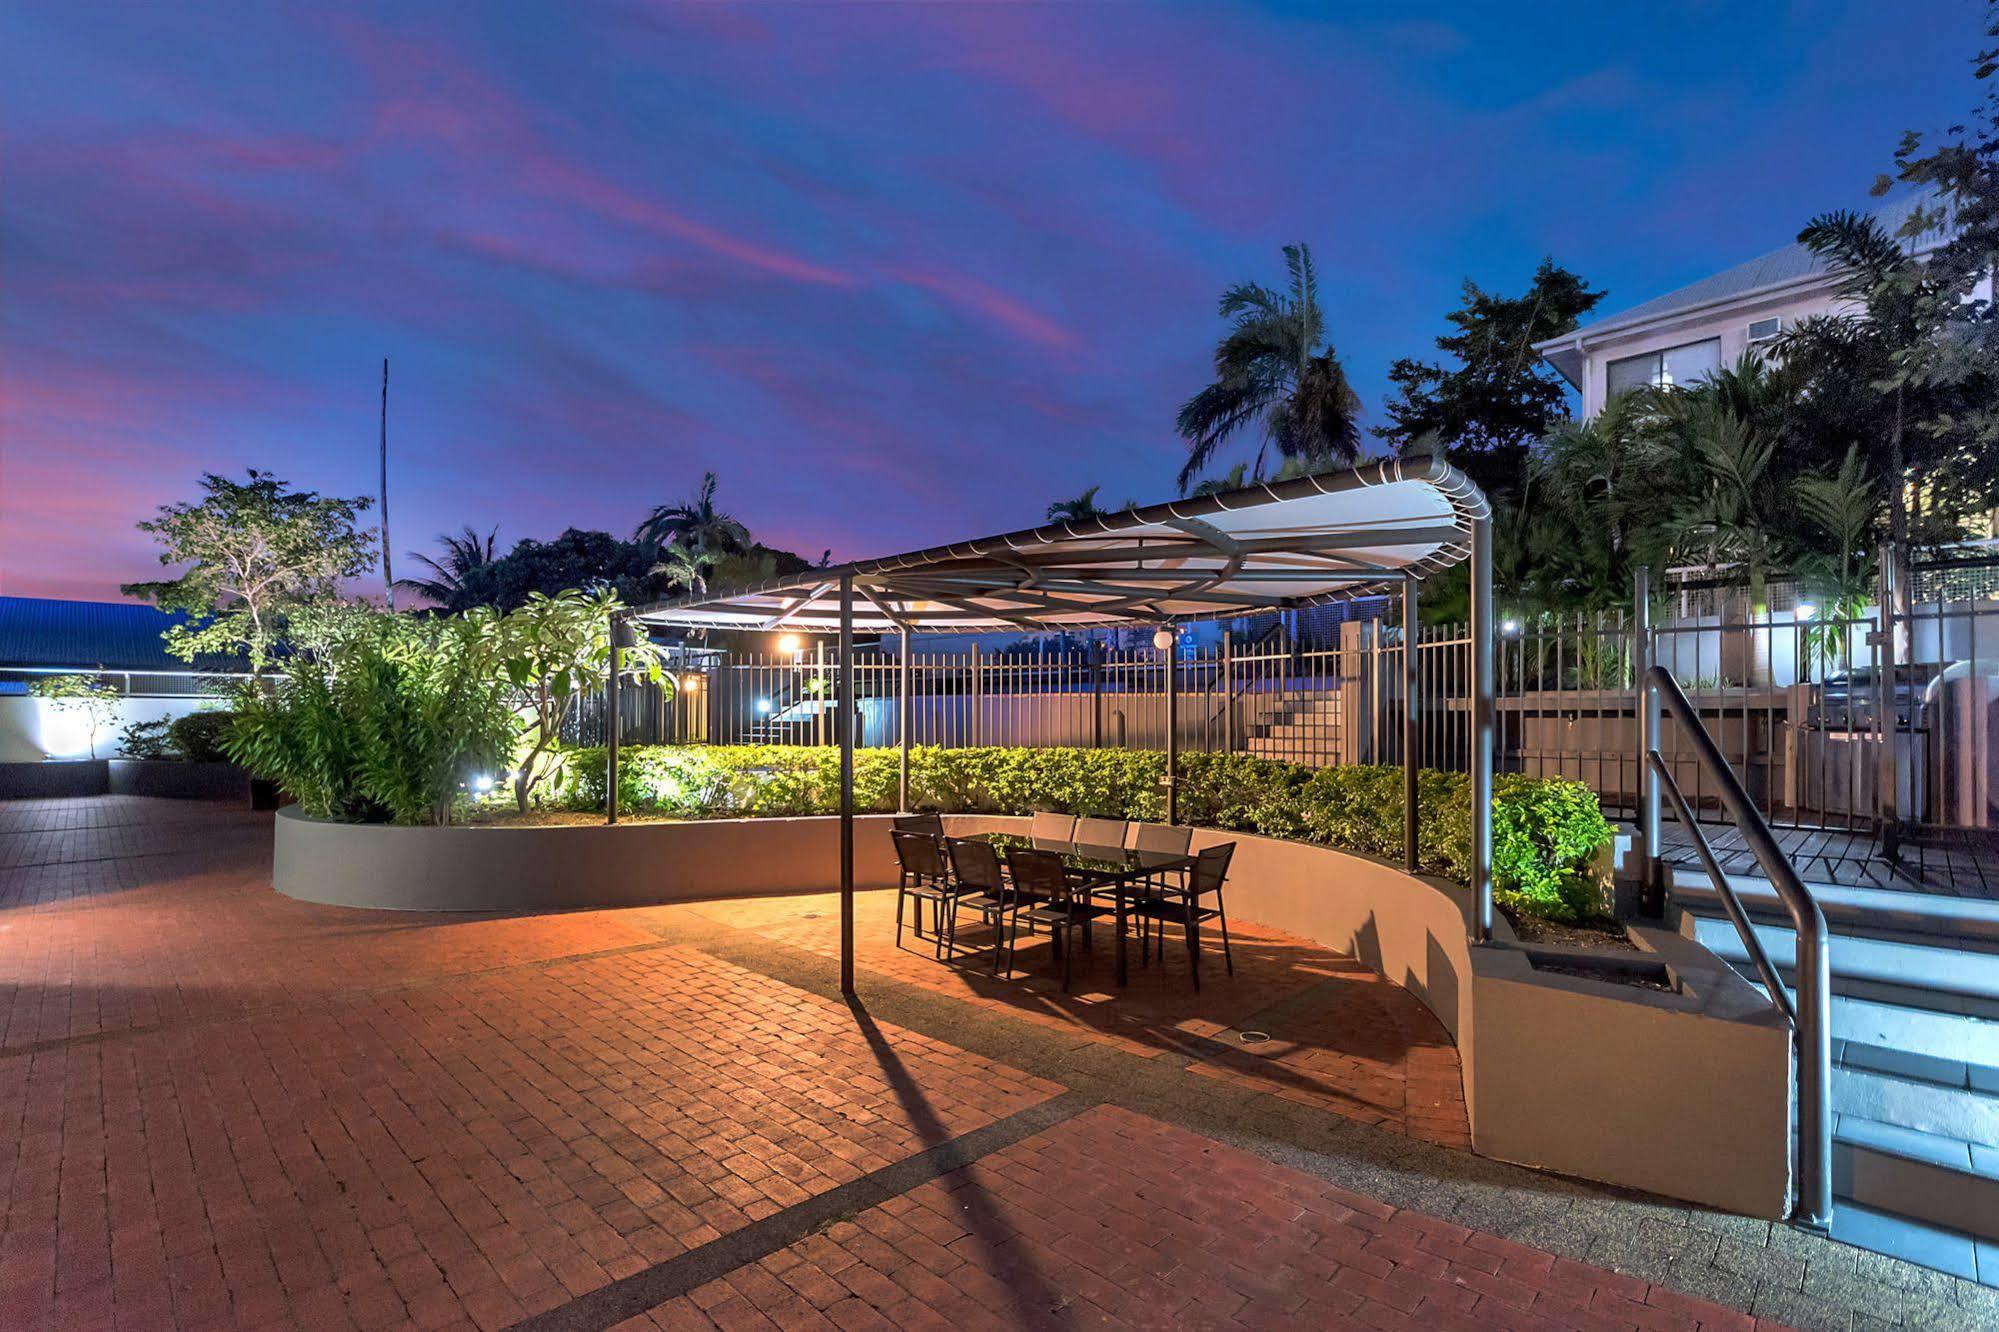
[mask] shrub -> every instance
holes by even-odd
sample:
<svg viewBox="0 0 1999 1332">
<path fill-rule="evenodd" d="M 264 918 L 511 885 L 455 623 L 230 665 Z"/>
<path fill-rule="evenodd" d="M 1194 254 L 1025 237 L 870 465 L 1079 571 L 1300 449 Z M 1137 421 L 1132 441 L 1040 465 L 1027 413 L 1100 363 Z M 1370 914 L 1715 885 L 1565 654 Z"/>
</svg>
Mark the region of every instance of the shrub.
<svg viewBox="0 0 1999 1332">
<path fill-rule="evenodd" d="M 117 752 L 130 759 L 155 760 L 173 758 L 169 735 L 170 719 L 137 720 L 129 722 L 121 729 Z"/>
<path fill-rule="evenodd" d="M 309 815 L 351 822 L 448 823 L 453 800 L 475 771 L 492 769 L 504 755 L 514 729 L 498 673 L 476 630 L 461 620 L 414 621 L 383 617 L 317 652 L 298 655 L 288 664 L 287 677 L 268 693 L 255 686 L 245 689 L 222 743 L 229 756 L 294 796 Z"/>
<path fill-rule="evenodd" d="M 1185 823 L 1318 843 L 1375 855 L 1401 855 L 1403 833 L 1403 773 L 1398 767 L 1362 766 L 1320 769 L 1244 755 L 1193 754 L 1181 757 L 1180 814 Z M 915 747 L 911 751 L 911 804 L 918 809 L 1023 815 L 1039 809 L 1150 821 L 1163 817 L 1163 754 L 1119 749 Z M 772 746 L 636 746 L 620 749 L 620 809 L 693 818 L 830 813 L 838 806 L 838 750 L 827 748 Z M 1515 911 L 1562 920 L 1595 913 L 1598 901 L 1590 863 L 1613 834 L 1591 789 L 1577 782 L 1502 774 L 1495 782 L 1493 855 L 1496 902 Z M 1418 777 L 1419 863 L 1430 872 L 1466 882 L 1470 866 L 1471 783 L 1465 774 L 1425 770 Z M 559 805 L 593 811 L 604 805 L 605 754 L 602 748 L 568 750 L 554 785 Z M 893 750 L 869 749 L 856 752 L 856 812 L 889 812 L 897 806 L 898 755 Z"/>
<path fill-rule="evenodd" d="M 73 718 L 86 735 L 91 758 L 95 759 L 97 737 L 117 717 L 119 690 L 110 680 L 87 674 L 63 674 L 38 678 L 29 685 L 30 695 L 47 703 L 58 713 Z"/>
<path fill-rule="evenodd" d="M 168 743 L 172 756 L 191 762 L 221 762 L 229 760 L 225 740 L 235 715 L 231 710 L 205 710 L 187 714 L 173 720 L 168 727 Z"/>
</svg>

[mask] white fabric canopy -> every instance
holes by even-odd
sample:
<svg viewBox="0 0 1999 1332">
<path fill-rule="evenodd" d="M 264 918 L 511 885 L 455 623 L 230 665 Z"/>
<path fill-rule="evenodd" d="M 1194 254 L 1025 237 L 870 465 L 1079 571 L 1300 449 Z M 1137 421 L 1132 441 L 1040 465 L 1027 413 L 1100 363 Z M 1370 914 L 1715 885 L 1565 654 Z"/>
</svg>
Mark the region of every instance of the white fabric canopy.
<svg viewBox="0 0 1999 1332">
<path fill-rule="evenodd" d="M 878 559 L 807 572 L 746 589 L 683 597 L 639 609 L 634 618 L 661 626 L 833 632 L 840 628 L 840 580 L 851 574 L 855 591 L 852 630 L 859 633 L 1074 629 L 1123 623 L 1196 620 L 1298 608 L 1387 591 L 1467 559 L 1473 521 L 1489 515 L 1485 497 L 1467 478 L 1441 461 L 1420 458 L 1301 478 Z"/>
</svg>

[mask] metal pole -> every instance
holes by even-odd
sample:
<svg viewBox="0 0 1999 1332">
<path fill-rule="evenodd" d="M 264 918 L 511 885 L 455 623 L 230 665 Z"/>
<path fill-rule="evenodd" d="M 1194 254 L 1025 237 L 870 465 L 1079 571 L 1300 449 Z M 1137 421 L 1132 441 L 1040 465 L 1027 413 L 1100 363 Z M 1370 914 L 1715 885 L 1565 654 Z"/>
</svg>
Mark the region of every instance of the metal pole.
<svg viewBox="0 0 1999 1332">
<path fill-rule="evenodd" d="M 909 812 L 910 760 L 910 743 L 912 705 L 911 698 L 912 666 L 910 652 L 910 637 L 907 628 L 899 631 L 898 697 L 899 781 L 898 810 L 905 813 Z"/>
<path fill-rule="evenodd" d="M 1166 728 L 1166 820 L 1168 825 L 1178 825 L 1177 785 L 1179 748 L 1178 725 L 1178 683 L 1177 634 L 1165 650 Z M 1172 628 L 1169 624 L 1165 629 L 1171 636 Z"/>
<path fill-rule="evenodd" d="M 855 701 L 853 661 L 853 586 L 851 573 L 842 575 L 840 587 L 840 618 L 838 648 L 840 679 L 837 725 L 840 748 L 840 854 L 841 994 L 854 995 L 854 742 L 853 709 Z"/>
<path fill-rule="evenodd" d="M 967 723 L 967 736 L 969 744 L 975 747 L 983 744 L 984 728 L 980 717 L 983 693 L 982 663 L 979 643 L 973 642 L 969 648 L 970 687 Z"/>
<path fill-rule="evenodd" d="M 1405 576 L 1403 592 L 1403 691 L 1404 707 L 1403 770 L 1405 869 L 1413 875 L 1419 867 L 1419 816 L 1418 795 L 1421 754 L 1417 639 L 1419 619 L 1419 581 L 1412 576 Z"/>
<path fill-rule="evenodd" d="M 1473 895 L 1473 941 L 1490 942 L 1493 927 L 1492 870 L 1492 807 L 1494 752 L 1494 645 L 1497 628 L 1493 613 L 1492 568 L 1492 521 L 1489 514 L 1473 519 L 1471 538 L 1471 615 L 1472 699 L 1470 760 L 1471 794 L 1471 884 Z"/>
<path fill-rule="evenodd" d="M 1879 630 L 1877 634 L 1876 707 L 1880 742 L 1877 771 L 1877 804 L 1882 854 L 1890 863 L 1899 859 L 1899 786 L 1898 725 L 1896 693 L 1897 653 L 1896 598 L 1898 594 L 1895 544 L 1891 541 L 1882 543 L 1879 549 Z"/>
<path fill-rule="evenodd" d="M 1634 571 L 1634 655 L 1638 681 L 1634 704 L 1639 733 L 1639 794 L 1640 867 L 1642 877 L 1641 913 L 1648 916 L 1663 915 L 1662 807 L 1659 775 L 1644 757 L 1660 749 L 1662 719 L 1658 695 L 1649 678 L 1656 652 L 1651 615 L 1650 569 L 1642 566 Z"/>
<path fill-rule="evenodd" d="M 1103 694 L 1104 646 L 1101 641 L 1093 640 L 1091 646 L 1091 683 L 1093 714 L 1093 748 L 1103 747 Z"/>
<path fill-rule="evenodd" d="M 605 719 L 607 762 L 607 824 L 616 825 L 618 818 L 619 754 L 620 735 L 619 716 L 621 663 L 620 620 L 614 613 L 608 620 L 609 646 L 609 673 L 607 682 Z"/>
<path fill-rule="evenodd" d="M 1223 727 L 1223 752 L 1232 753 L 1236 750 L 1235 717 L 1233 703 L 1233 629 L 1223 629 L 1220 666 Z"/>
</svg>

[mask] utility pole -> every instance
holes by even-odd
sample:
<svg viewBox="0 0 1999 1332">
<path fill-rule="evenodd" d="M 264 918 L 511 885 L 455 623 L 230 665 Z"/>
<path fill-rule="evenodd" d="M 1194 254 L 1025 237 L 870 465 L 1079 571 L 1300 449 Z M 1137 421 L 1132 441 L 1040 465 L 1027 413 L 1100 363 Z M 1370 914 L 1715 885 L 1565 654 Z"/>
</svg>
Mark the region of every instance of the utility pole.
<svg viewBox="0 0 1999 1332">
<path fill-rule="evenodd" d="M 392 574 L 389 525 L 387 470 L 387 416 L 389 377 L 389 362 L 386 356 L 383 361 L 381 399 L 379 447 L 380 519 L 380 533 L 382 560 L 388 609 L 393 613 L 395 609 L 395 586 Z"/>
</svg>

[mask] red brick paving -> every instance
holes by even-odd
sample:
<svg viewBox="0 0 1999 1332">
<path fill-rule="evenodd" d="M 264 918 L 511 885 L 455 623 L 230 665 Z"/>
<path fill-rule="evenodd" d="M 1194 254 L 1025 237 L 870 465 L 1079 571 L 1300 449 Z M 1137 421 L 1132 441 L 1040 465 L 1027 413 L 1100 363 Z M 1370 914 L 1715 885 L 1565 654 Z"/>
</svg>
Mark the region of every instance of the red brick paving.
<svg viewBox="0 0 1999 1332">
<path fill-rule="evenodd" d="M 1060 1087 L 892 1025 L 863 1032 L 846 1008 L 659 937 L 692 907 L 508 918 L 381 915 L 296 904 L 268 888 L 268 817 L 162 802 L 110 800 L 0 804 L 0 1066 L 0 1322 L 9 1327 L 504 1327 L 1054 1095 Z M 1100 1107 L 697 1289 L 649 1316 L 661 1326 L 993 1326 L 1011 1294 L 1029 1293 L 1014 1322 L 1263 1325 L 1283 1321 L 1560 1326 L 1746 1325 L 1641 1284 L 1383 1207 L 1191 1133 Z M 1193 1069 L 1442 1141 L 1463 1133 L 1454 1052 L 1415 1000 L 1342 958 L 1246 925 L 1238 932 L 1238 975 L 1192 996 L 1178 967 L 1154 968 L 1112 999 L 1106 947 L 1070 998 L 1041 976 L 1002 980 L 888 948 L 888 901 L 863 898 L 862 966 L 1144 1052 L 1189 1052 Z M 834 919 L 815 899 L 707 904 L 704 916 L 822 950 Z M 1223 1052 L 1207 1041 L 1287 999 L 1262 1054 Z"/>
<path fill-rule="evenodd" d="M 1200 1136 L 1117 1107 L 1100 1106 L 777 1252 L 620 1326 L 627 1332 L 648 1328 L 1097 1327 L 1488 1329 L 1750 1329 L 1758 1325 L 1747 1315 L 1369 1199 Z"/>
<path fill-rule="evenodd" d="M 1184 946 L 1170 942 L 1165 961 L 1142 967 L 1132 943 L 1128 987 L 1116 988 L 1110 927 L 1102 927 L 1094 953 L 1079 956 L 1070 994 L 1062 994 L 1045 937 L 1020 943 L 1016 972 L 1006 978 L 993 976 L 984 931 L 968 913 L 959 938 L 975 945 L 952 967 L 938 964 L 930 944 L 905 932 L 902 947 L 895 947 L 893 894 L 872 893 L 856 899 L 857 968 L 1044 1025 L 1081 1032 L 1139 1055 L 1180 1054 L 1194 1059 L 1192 1070 L 1447 1146 L 1469 1147 L 1458 1052 L 1439 1022 L 1413 995 L 1349 957 L 1250 922 L 1231 922 L 1235 976 L 1224 975 L 1219 954 L 1205 951 L 1204 988 L 1195 993 L 1187 976 Z M 837 896 L 717 901 L 663 910 L 662 920 L 686 911 L 831 958 L 838 954 Z M 1248 1027 L 1271 1038 L 1257 1045 L 1241 1045 L 1235 1034 Z"/>
</svg>

